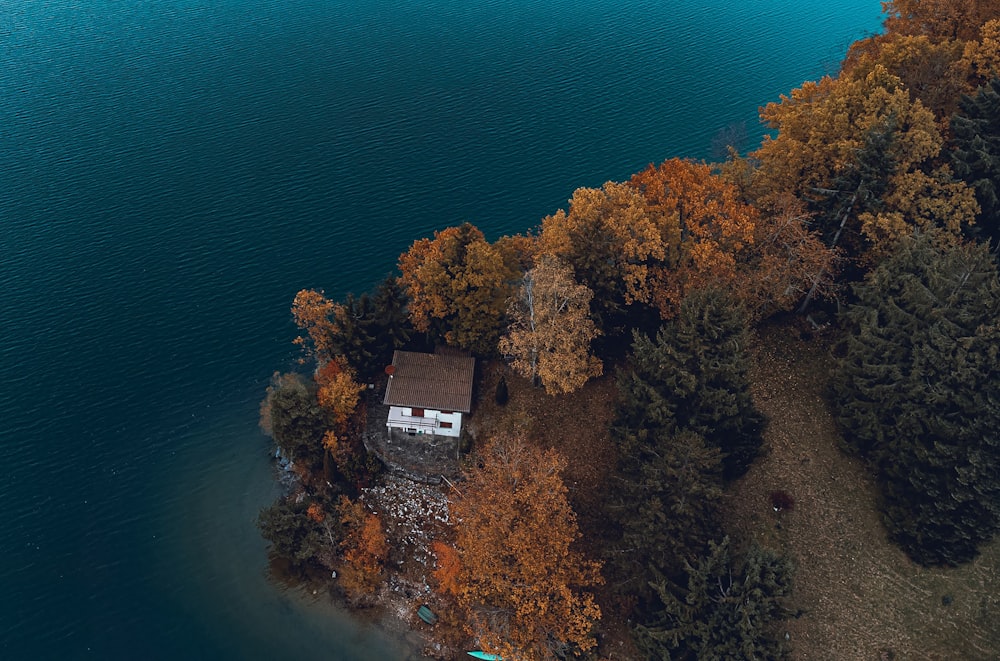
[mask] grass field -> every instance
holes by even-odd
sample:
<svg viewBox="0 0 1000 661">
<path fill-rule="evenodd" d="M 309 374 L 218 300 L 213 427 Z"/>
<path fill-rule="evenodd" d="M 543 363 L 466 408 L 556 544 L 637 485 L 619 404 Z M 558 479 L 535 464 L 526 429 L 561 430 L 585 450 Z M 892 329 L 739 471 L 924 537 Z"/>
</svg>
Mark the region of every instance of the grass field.
<svg viewBox="0 0 1000 661">
<path fill-rule="evenodd" d="M 824 392 L 830 368 L 829 350 L 822 339 L 802 340 L 786 326 L 763 327 L 754 345 L 753 393 L 756 404 L 770 418 L 766 438 L 770 451 L 727 493 L 729 525 L 746 537 L 791 555 L 797 566 L 793 606 L 804 614 L 785 623 L 781 631 L 789 633 L 794 658 L 811 661 L 891 659 L 986 661 L 1000 659 L 1000 543 L 993 541 L 976 561 L 958 568 L 924 569 L 913 563 L 888 540 L 877 509 L 877 492 L 874 478 L 862 463 L 839 450 L 837 433 Z M 793 511 L 773 512 L 768 493 L 774 489 L 784 489 L 796 499 Z"/>
</svg>

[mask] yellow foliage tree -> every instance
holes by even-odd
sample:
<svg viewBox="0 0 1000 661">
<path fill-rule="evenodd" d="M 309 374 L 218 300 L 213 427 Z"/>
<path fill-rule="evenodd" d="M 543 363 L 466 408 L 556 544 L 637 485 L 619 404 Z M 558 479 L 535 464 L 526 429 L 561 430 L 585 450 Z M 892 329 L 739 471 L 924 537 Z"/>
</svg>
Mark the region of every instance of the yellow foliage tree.
<svg viewBox="0 0 1000 661">
<path fill-rule="evenodd" d="M 886 14 L 885 27 L 887 32 L 905 35 L 925 35 L 934 39 L 971 40 L 977 38 L 981 26 L 989 20 L 1000 18 L 1000 0 L 891 0 L 882 4 Z"/>
<path fill-rule="evenodd" d="M 599 334 L 590 315 L 590 304 L 593 294 L 587 287 L 576 282 L 572 270 L 552 256 L 543 255 L 533 269 L 527 272 L 517 296 L 512 299 L 509 314 L 512 321 L 507 334 L 499 342 L 499 352 L 512 358 L 512 368 L 526 378 L 539 381 L 548 394 L 568 393 L 578 389 L 589 379 L 600 375 L 603 370 L 601 362 L 590 353 L 590 343 Z"/>
<path fill-rule="evenodd" d="M 560 210 L 542 220 L 538 252 L 556 257 L 573 269 L 576 280 L 593 291 L 603 319 L 636 302 L 650 302 L 649 264 L 662 262 L 666 256 L 666 248 L 674 238 L 662 233 L 662 223 L 648 206 L 645 198 L 633 187 L 626 184 L 608 182 L 601 189 L 578 188 L 569 202 L 569 212 Z"/>
<path fill-rule="evenodd" d="M 761 165 L 754 175 L 754 192 L 765 205 L 788 193 L 806 201 L 819 215 L 820 227 L 829 244 L 836 245 L 843 234 L 851 234 L 850 257 L 872 250 L 879 254 L 890 248 L 895 239 L 917 226 L 937 226 L 956 233 L 963 224 L 973 224 L 977 208 L 972 190 L 953 179 L 947 166 L 933 166 L 943 142 L 933 114 L 919 100 L 913 101 L 899 79 L 877 63 L 864 79 L 833 79 L 826 77 L 818 82 L 809 82 L 761 110 L 762 119 L 779 131 L 777 137 L 768 137 L 754 155 Z M 879 160 L 874 166 L 864 159 Z M 838 201 L 832 211 L 831 199 Z"/>
<path fill-rule="evenodd" d="M 982 85 L 994 78 L 1000 77 L 1000 19 L 996 19 L 986 22 L 981 29 L 979 39 L 966 42 L 959 66 L 969 76 L 971 83 L 977 86 Z"/>
<path fill-rule="evenodd" d="M 957 110 L 960 96 L 973 90 L 969 80 L 969 65 L 962 61 L 966 43 L 958 40 L 933 40 L 925 35 L 901 35 L 889 34 L 876 36 L 853 43 L 841 70 L 840 77 L 861 80 L 871 73 L 876 65 L 881 65 L 890 73 L 898 77 L 913 99 L 918 99 L 935 114 L 941 127 L 945 128 L 951 115 Z"/>
<path fill-rule="evenodd" d="M 322 407 L 332 415 L 336 427 L 342 428 L 358 405 L 363 387 L 356 382 L 351 369 L 342 358 L 337 357 L 327 362 L 316 371 L 315 380 L 318 386 L 317 393 L 317 400 Z"/>
</svg>

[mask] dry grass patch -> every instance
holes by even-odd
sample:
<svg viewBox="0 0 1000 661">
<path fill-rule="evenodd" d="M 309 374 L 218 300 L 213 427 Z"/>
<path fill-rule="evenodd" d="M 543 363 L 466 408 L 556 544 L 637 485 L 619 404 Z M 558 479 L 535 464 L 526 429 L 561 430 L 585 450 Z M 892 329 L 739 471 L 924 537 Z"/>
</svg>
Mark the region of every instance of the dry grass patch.
<svg viewBox="0 0 1000 661">
<path fill-rule="evenodd" d="M 784 325 L 761 328 L 753 348 L 752 388 L 756 404 L 770 419 L 765 438 L 771 450 L 727 493 L 728 524 L 747 537 L 790 554 L 796 564 L 794 606 L 803 609 L 802 617 L 785 622 L 783 630 L 790 634 L 794 658 L 812 661 L 902 659 L 986 661 L 1000 659 L 1000 542 L 994 541 L 976 561 L 958 568 L 925 569 L 913 563 L 888 540 L 876 506 L 877 491 L 873 476 L 861 462 L 843 453 L 824 391 L 831 364 L 827 345 L 821 340 L 803 341 Z M 780 488 L 795 497 L 795 509 L 775 513 L 768 494 Z"/>
</svg>

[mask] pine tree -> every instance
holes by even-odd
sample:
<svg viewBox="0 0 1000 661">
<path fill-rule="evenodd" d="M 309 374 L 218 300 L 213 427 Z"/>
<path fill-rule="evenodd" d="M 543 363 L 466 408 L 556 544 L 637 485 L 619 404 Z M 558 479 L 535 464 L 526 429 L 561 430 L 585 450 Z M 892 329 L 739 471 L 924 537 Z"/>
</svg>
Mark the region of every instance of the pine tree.
<svg viewBox="0 0 1000 661">
<path fill-rule="evenodd" d="M 751 547 L 743 558 L 731 558 L 729 538 L 725 538 L 720 544 L 711 543 L 709 552 L 695 564 L 687 567 L 687 586 L 681 589 L 662 579 L 653 585 L 664 606 L 649 623 L 636 627 L 637 640 L 650 659 L 703 660 L 774 660 L 787 658 L 787 653 L 772 634 L 772 625 L 787 613 L 781 601 L 791 592 L 791 566 L 788 560 L 758 546 Z"/>
<path fill-rule="evenodd" d="M 622 380 L 622 419 L 632 430 L 646 430 L 662 427 L 672 432 L 689 430 L 703 436 L 708 445 L 721 449 L 724 478 L 733 479 L 743 474 L 760 451 L 764 417 L 754 406 L 749 392 L 747 347 L 749 338 L 744 317 L 729 295 L 716 289 L 693 293 L 684 300 L 677 319 L 661 328 L 654 341 L 637 335 L 633 349 L 633 368 Z"/>
<path fill-rule="evenodd" d="M 977 238 L 993 242 L 995 248 L 1000 246 L 1000 79 L 994 79 L 980 89 L 975 97 L 963 96 L 960 105 L 960 112 L 953 116 L 951 121 L 954 149 L 952 153 L 952 160 L 956 176 L 970 184 L 974 188 L 981 210 L 975 227 L 971 230 Z"/>
<path fill-rule="evenodd" d="M 752 404 L 748 387 L 746 349 L 748 337 L 742 315 L 729 296 L 719 291 L 695 292 L 684 300 L 677 318 L 662 327 L 654 339 L 635 332 L 629 366 L 619 377 L 619 412 L 613 428 L 619 447 L 618 477 L 623 486 L 608 508 L 621 533 L 611 564 L 629 585 L 640 583 L 632 592 L 648 603 L 654 597 L 647 584 L 659 573 L 673 580 L 683 574 L 683 565 L 703 552 L 718 530 L 717 511 L 723 478 L 732 479 L 744 473 L 760 449 L 763 418 Z"/>
<path fill-rule="evenodd" d="M 640 447 L 636 474 L 624 477 L 620 497 L 610 509 L 620 526 L 620 541 L 612 557 L 615 570 L 629 588 L 628 593 L 637 595 L 647 603 L 654 597 L 649 585 L 659 575 L 677 578 L 682 577 L 685 563 L 692 562 L 706 551 L 708 541 L 715 536 L 719 526 L 718 508 L 722 489 L 720 451 L 716 448 L 707 447 L 702 437 L 690 431 L 683 431 L 675 435 L 659 429 L 649 445 Z"/>
<path fill-rule="evenodd" d="M 979 545 L 991 538 L 1000 523 L 1000 297 L 997 269 L 985 246 L 954 244 L 927 234 L 904 240 L 896 252 L 855 289 L 859 300 L 845 315 L 850 332 L 842 344 L 832 385 L 838 420 L 849 444 L 876 467 L 882 489 L 882 509 L 889 534 L 916 561 L 924 565 L 959 564 L 975 556 Z"/>
</svg>

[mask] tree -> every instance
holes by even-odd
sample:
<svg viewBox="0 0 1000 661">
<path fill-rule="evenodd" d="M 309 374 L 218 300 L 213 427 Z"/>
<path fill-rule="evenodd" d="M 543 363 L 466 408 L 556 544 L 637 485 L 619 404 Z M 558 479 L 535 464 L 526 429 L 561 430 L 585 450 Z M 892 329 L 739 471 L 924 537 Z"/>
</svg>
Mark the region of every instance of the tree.
<svg viewBox="0 0 1000 661">
<path fill-rule="evenodd" d="M 761 112 L 761 118 L 779 133 L 766 139 L 754 156 L 760 163 L 753 180 L 755 195 L 765 204 L 781 195 L 791 194 L 806 202 L 815 214 L 819 230 L 829 246 L 845 248 L 846 256 L 857 263 L 869 263 L 890 251 L 895 241 L 916 228 L 940 227 L 957 234 L 963 225 L 973 223 L 978 209 L 972 192 L 965 184 L 954 179 L 949 167 L 935 164 L 943 142 L 933 114 L 918 100 L 914 102 L 898 78 L 877 63 L 863 79 L 823 79 L 817 83 L 808 82 L 778 103 L 768 104 Z"/>
<path fill-rule="evenodd" d="M 654 339 L 635 333 L 629 369 L 620 382 L 621 399 L 620 420 L 622 425 L 638 432 L 638 442 L 646 442 L 654 429 L 664 429 L 671 433 L 688 430 L 703 436 L 708 445 L 721 449 L 725 479 L 733 479 L 742 475 L 759 452 L 762 442 L 763 415 L 754 407 L 749 390 L 747 348 L 749 338 L 745 318 L 731 296 L 718 290 L 707 290 L 691 295 L 683 302 L 677 319 L 664 325 Z M 623 456 L 631 456 L 635 448 L 627 446 L 622 448 Z"/>
<path fill-rule="evenodd" d="M 722 178 L 714 175 L 706 164 L 671 158 L 657 167 L 651 166 L 632 177 L 629 184 L 641 192 L 652 212 L 651 217 L 659 219 L 659 231 L 665 242 L 665 259 L 650 268 L 648 276 L 650 299 L 665 319 L 673 317 L 687 292 L 709 286 L 727 287 L 737 282 L 741 252 L 751 249 L 754 242 L 754 229 L 758 219 L 757 210 L 740 199 L 738 189 Z"/>
<path fill-rule="evenodd" d="M 979 89 L 975 97 L 964 96 L 960 102 L 961 111 L 952 118 L 951 126 L 954 136 L 954 149 L 951 155 L 956 174 L 974 189 L 981 211 L 974 232 L 977 238 L 993 242 L 995 247 L 1000 247 L 1000 78 L 995 78 Z"/>
<path fill-rule="evenodd" d="M 742 558 L 732 558 L 729 539 L 725 538 L 720 544 L 711 543 L 709 552 L 694 565 L 689 564 L 687 585 L 682 590 L 662 580 L 653 585 L 664 606 L 649 623 L 636 627 L 638 641 L 651 658 L 698 661 L 705 660 L 725 660 L 786 659 L 787 652 L 773 634 L 773 624 L 786 615 L 782 600 L 790 594 L 792 569 L 788 560 L 758 546 L 752 546 Z"/>
<path fill-rule="evenodd" d="M 721 453 L 717 448 L 707 446 L 701 435 L 686 430 L 673 434 L 658 428 L 645 443 L 634 443 L 633 453 L 620 472 L 621 487 L 609 510 L 620 529 L 619 540 L 612 556 L 614 569 L 630 592 L 648 603 L 654 598 L 650 586 L 661 574 L 676 580 L 681 579 L 686 563 L 693 562 L 706 551 L 708 541 L 715 537 L 719 526 L 718 507 L 722 492 Z"/>
<path fill-rule="evenodd" d="M 924 565 L 959 564 L 975 556 L 979 545 L 992 537 L 1000 521 L 1000 327 L 1000 287 L 996 266 L 985 247 L 965 244 L 923 233 L 903 241 L 896 253 L 855 289 L 859 301 L 844 314 L 849 332 L 841 347 L 832 385 L 837 417 L 850 447 L 869 460 L 877 472 L 881 486 L 883 515 L 890 535 L 916 561 Z"/>
<path fill-rule="evenodd" d="M 335 339 L 338 329 L 334 316 L 340 313 L 341 306 L 326 298 L 322 291 L 304 289 L 298 292 L 293 302 L 292 311 L 293 318 L 297 326 L 306 332 L 307 336 L 296 337 L 295 343 L 303 347 L 308 355 L 314 357 L 320 364 L 328 361 L 336 354 Z"/>
<path fill-rule="evenodd" d="M 947 119 L 955 111 L 959 97 L 969 90 L 969 64 L 963 60 L 967 45 L 962 41 L 953 39 L 933 40 L 925 35 L 908 35 L 884 34 L 857 41 L 850 47 L 848 55 L 841 69 L 840 76 L 855 79 L 864 79 L 877 65 L 881 65 L 891 74 L 898 77 L 913 99 L 918 99 L 931 110 L 939 121 Z"/>
<path fill-rule="evenodd" d="M 713 173 L 708 165 L 687 160 L 670 159 L 633 176 L 629 183 L 643 193 L 654 218 L 661 219 L 661 232 L 667 244 L 665 261 L 649 265 L 648 275 L 651 300 L 664 320 L 673 317 L 688 292 L 708 288 L 727 289 L 740 300 L 751 317 L 757 319 L 777 311 L 790 309 L 810 288 L 824 289 L 832 270 L 833 255 L 807 226 L 810 217 L 791 196 L 776 198 L 763 212 L 745 201 L 742 191 L 729 178 Z"/>
<path fill-rule="evenodd" d="M 323 513 L 317 502 L 310 503 L 306 501 L 294 502 L 280 500 L 259 512 L 257 525 L 263 537 L 272 543 L 271 550 L 274 554 L 287 560 L 294 566 L 301 568 L 313 562 L 326 562 L 337 542 L 340 530 Z"/>
<path fill-rule="evenodd" d="M 958 65 L 968 76 L 973 85 L 980 86 L 995 78 L 1000 77 L 1000 18 L 985 22 L 981 28 L 979 41 L 966 41 L 962 59 Z"/>
<path fill-rule="evenodd" d="M 382 578 L 382 569 L 389 552 L 389 547 L 383 529 L 382 522 L 379 516 L 366 510 L 362 503 L 352 501 L 345 496 L 341 496 L 338 506 L 341 524 L 344 530 L 344 537 L 340 544 L 346 565 L 341 577 L 341 582 L 349 594 L 356 597 L 374 592 Z"/>
<path fill-rule="evenodd" d="M 363 294 L 358 298 L 349 293 L 343 303 L 336 303 L 326 298 L 322 291 L 303 290 L 298 293 L 293 304 L 292 311 L 295 322 L 308 335 L 296 338 L 295 342 L 305 348 L 306 354 L 315 358 L 320 366 L 340 356 L 363 378 L 369 378 L 379 373 L 391 361 L 394 350 L 404 345 L 409 339 L 411 329 L 406 311 L 406 296 L 395 278 L 389 277 L 377 286 L 373 294 Z"/>
<path fill-rule="evenodd" d="M 601 613 L 588 589 L 602 582 L 598 564 L 588 560 L 571 547 L 580 535 L 561 475 L 566 461 L 554 451 L 538 451 L 516 436 L 494 440 L 484 449 L 479 466 L 467 475 L 459 497 L 450 504 L 456 521 L 456 543 L 461 565 L 457 581 L 458 602 L 468 613 L 469 629 L 487 652 L 522 660 L 551 659 L 572 646 L 584 651 L 596 645 L 589 633 Z"/>
<path fill-rule="evenodd" d="M 348 419 L 354 412 L 360 400 L 360 394 L 363 389 L 353 378 L 353 372 L 344 359 L 335 359 L 329 361 L 317 370 L 315 377 L 317 387 L 317 402 L 330 414 L 334 426 L 340 431 L 344 428 Z"/>
<path fill-rule="evenodd" d="M 934 39 L 973 40 L 978 36 L 981 26 L 989 20 L 1000 18 L 1000 3 L 996 0 L 891 0 L 882 4 L 886 14 L 885 27 L 887 32 L 905 35 L 925 35 Z"/>
<path fill-rule="evenodd" d="M 539 253 L 553 256 L 572 267 L 576 280 L 594 293 L 593 306 L 599 327 L 606 333 L 614 334 L 618 326 L 623 325 L 627 306 L 650 302 L 649 264 L 663 262 L 670 237 L 664 237 L 660 220 L 648 206 L 646 200 L 636 188 L 627 184 L 608 182 L 601 189 L 581 188 L 576 190 L 569 202 L 569 213 L 561 210 L 543 219 L 539 241 Z"/>
<path fill-rule="evenodd" d="M 571 269 L 553 257 L 544 254 L 536 266 L 526 273 L 517 297 L 512 299 L 509 312 L 511 323 L 507 334 L 500 340 L 499 351 L 513 359 L 512 366 L 515 371 L 535 382 L 539 381 L 549 394 L 569 393 L 581 387 L 589 378 L 602 374 L 602 363 L 591 355 L 590 343 L 598 334 L 594 323 L 590 316 L 590 304 L 593 294 L 587 287 L 576 283 Z"/>
<path fill-rule="evenodd" d="M 410 298 L 409 314 L 414 327 L 420 332 L 430 332 L 445 339 L 448 344 L 482 354 L 493 354 L 503 328 L 508 299 L 518 274 L 509 254 L 488 243 L 480 230 L 469 223 L 435 232 L 434 238 L 417 240 L 399 259 L 400 282 Z"/>
<path fill-rule="evenodd" d="M 284 455 L 293 460 L 307 465 L 317 463 L 322 457 L 324 435 L 331 426 L 332 421 L 317 399 L 315 386 L 296 373 L 281 375 L 275 372 L 261 408 L 261 427 L 269 432 Z"/>
</svg>

